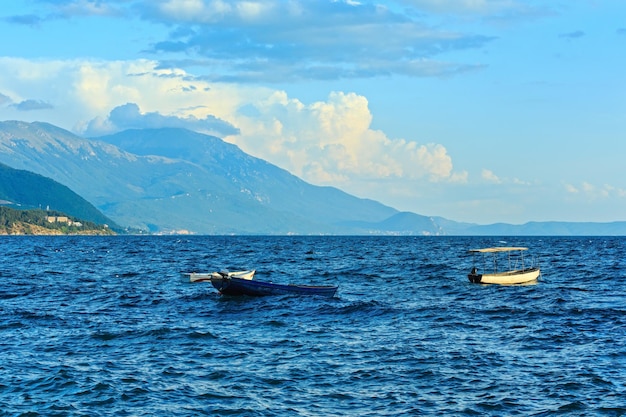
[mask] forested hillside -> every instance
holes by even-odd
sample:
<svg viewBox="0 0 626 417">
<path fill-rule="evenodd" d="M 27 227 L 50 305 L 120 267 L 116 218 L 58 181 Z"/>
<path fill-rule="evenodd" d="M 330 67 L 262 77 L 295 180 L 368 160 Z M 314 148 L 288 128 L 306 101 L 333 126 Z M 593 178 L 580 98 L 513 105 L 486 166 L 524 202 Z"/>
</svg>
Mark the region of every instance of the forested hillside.
<svg viewBox="0 0 626 417">
<path fill-rule="evenodd" d="M 4 200 L 24 209 L 48 209 L 62 212 L 74 217 L 82 219 L 98 224 L 107 224 L 113 229 L 120 228 L 112 220 L 104 215 L 90 203 L 67 187 L 51 179 L 29 171 L 16 169 L 0 163 L 0 200 Z"/>
<path fill-rule="evenodd" d="M 108 226 L 102 225 L 68 216 L 63 213 L 54 211 L 34 210 L 19 210 L 0 206 L 0 235 L 35 235 L 58 234 L 115 234 Z"/>
</svg>

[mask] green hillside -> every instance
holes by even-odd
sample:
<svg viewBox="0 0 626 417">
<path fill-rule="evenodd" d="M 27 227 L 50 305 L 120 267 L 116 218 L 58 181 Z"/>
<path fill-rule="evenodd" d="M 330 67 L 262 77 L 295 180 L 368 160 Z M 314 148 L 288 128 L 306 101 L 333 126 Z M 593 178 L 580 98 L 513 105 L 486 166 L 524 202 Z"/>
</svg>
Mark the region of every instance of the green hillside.
<svg viewBox="0 0 626 417">
<path fill-rule="evenodd" d="M 0 200 L 4 200 L 5 204 L 11 203 L 14 208 L 30 209 L 53 210 L 81 220 L 101 225 L 105 224 L 114 229 L 121 228 L 91 204 L 67 187 L 51 179 L 28 171 L 15 169 L 0 163 Z"/>
<path fill-rule="evenodd" d="M 13 234 L 37 235 L 46 234 L 94 234 L 103 235 L 116 234 L 111 229 L 106 226 L 101 225 L 68 216 L 63 213 L 55 211 L 46 211 L 37 209 L 33 210 L 19 210 L 0 206 L 0 235 Z"/>
</svg>

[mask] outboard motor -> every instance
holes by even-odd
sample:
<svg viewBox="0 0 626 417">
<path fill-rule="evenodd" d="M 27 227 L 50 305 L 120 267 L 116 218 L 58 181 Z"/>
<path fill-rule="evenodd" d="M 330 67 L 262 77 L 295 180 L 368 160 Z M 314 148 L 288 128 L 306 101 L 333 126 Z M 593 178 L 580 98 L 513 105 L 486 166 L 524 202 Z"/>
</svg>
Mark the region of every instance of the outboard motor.
<svg viewBox="0 0 626 417">
<path fill-rule="evenodd" d="M 471 270 L 469 275 L 468 273 L 468 278 L 471 283 L 480 283 L 482 278 L 482 274 L 478 274 L 477 268 L 474 265 Z"/>
</svg>

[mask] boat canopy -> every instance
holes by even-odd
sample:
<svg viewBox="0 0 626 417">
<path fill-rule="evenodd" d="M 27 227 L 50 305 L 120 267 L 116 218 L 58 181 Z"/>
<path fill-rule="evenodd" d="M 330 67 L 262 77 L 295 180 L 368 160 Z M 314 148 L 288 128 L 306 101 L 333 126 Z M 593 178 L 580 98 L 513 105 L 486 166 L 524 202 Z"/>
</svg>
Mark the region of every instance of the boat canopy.
<svg viewBox="0 0 626 417">
<path fill-rule="evenodd" d="M 500 252 L 521 251 L 528 250 L 528 248 L 524 247 L 493 247 L 491 248 L 473 249 L 469 250 L 469 252 L 478 253 L 493 253 Z"/>
</svg>

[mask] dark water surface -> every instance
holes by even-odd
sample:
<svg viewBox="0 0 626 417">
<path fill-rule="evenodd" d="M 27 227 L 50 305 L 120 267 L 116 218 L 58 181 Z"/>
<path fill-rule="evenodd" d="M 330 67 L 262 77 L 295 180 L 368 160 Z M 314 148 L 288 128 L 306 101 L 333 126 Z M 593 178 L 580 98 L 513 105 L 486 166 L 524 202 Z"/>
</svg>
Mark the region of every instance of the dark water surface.
<svg viewBox="0 0 626 417">
<path fill-rule="evenodd" d="M 1 237 L 0 246 L 0 416 L 187 416 L 210 415 L 255 416 L 535 415 L 626 416 L 626 238 L 291 237 Z M 290 296 L 239 298 L 219 296 L 209 284 L 184 282 L 180 272 L 257 268 L 256 279 L 298 283 L 339 284 L 339 294 L 331 299 Z M 466 275 L 471 266 L 468 248 L 506 244 L 527 246 L 539 257 L 543 275 L 538 284 L 526 286 L 485 286 L 468 283 Z"/>
</svg>

